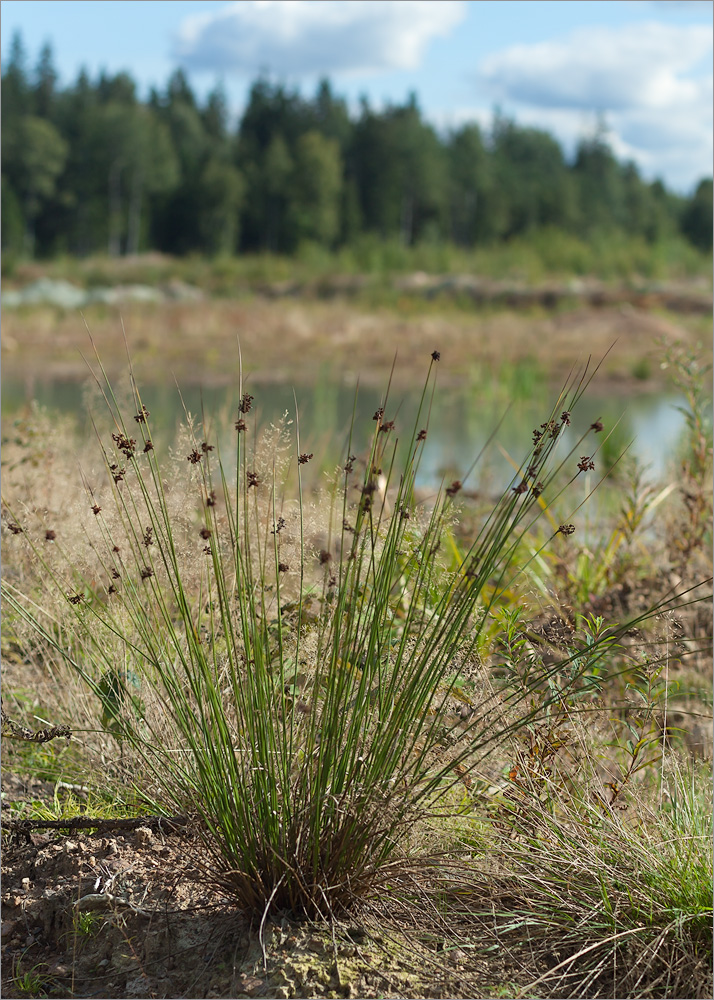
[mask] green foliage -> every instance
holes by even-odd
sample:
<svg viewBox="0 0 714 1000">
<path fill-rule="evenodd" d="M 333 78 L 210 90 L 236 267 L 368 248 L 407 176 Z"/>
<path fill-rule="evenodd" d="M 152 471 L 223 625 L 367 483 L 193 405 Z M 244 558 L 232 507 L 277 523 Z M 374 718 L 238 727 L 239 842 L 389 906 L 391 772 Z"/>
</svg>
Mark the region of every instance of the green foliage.
<svg viewBox="0 0 714 1000">
<path fill-rule="evenodd" d="M 471 250 L 524 239 L 544 261 L 524 264 L 524 273 L 540 269 L 585 273 L 590 262 L 585 248 L 602 245 L 601 265 L 617 275 L 628 262 L 610 251 L 613 243 L 640 241 L 640 261 L 624 269 L 658 277 L 662 256 L 677 238 L 688 268 L 712 247 L 711 180 L 703 180 L 690 199 L 676 197 L 659 182 L 645 183 L 632 163 L 620 164 L 609 147 L 604 127 L 579 145 L 573 164 L 567 162 L 557 141 L 544 131 L 520 126 L 496 112 L 489 131 L 470 123 L 442 137 L 424 119 L 415 96 L 377 112 L 365 102 L 355 118 L 323 79 L 312 99 L 260 77 L 253 85 L 237 132 L 231 133 L 224 94 L 218 87 L 200 104 L 182 70 L 172 73 L 164 90 L 140 102 L 134 82 L 125 72 L 91 81 L 83 71 L 72 86 L 59 88 L 51 50 L 46 45 L 31 73 L 19 35 L 14 41 L 2 78 L 3 195 L 12 217 L 3 227 L 15 247 L 18 209 L 22 216 L 23 255 L 84 254 L 107 248 L 111 254 L 132 254 L 144 247 L 179 254 L 255 252 L 294 254 L 303 243 L 354 249 L 358 259 L 363 237 L 403 247 L 454 245 Z"/>
<path fill-rule="evenodd" d="M 704 252 L 712 253 L 712 218 L 713 212 L 712 179 L 705 179 L 700 182 L 693 197 L 684 210 L 682 218 L 682 231 L 692 244 Z"/>
<path fill-rule="evenodd" d="M 669 346 L 662 366 L 671 370 L 674 383 L 685 397 L 686 405 L 680 408 L 687 424 L 680 447 L 678 475 L 679 492 L 682 505 L 682 515 L 674 524 L 670 539 L 671 556 L 675 565 L 682 568 L 711 549 L 712 500 L 711 482 L 713 457 L 710 365 L 703 360 L 700 348 L 686 348 L 679 343 Z"/>
<path fill-rule="evenodd" d="M 13 127 L 9 129 L 4 142 L 3 164 L 12 183 L 13 191 L 22 203 L 26 227 L 23 251 L 31 257 L 34 252 L 35 230 L 36 221 L 44 203 L 54 195 L 58 176 L 62 173 L 68 151 L 68 145 L 51 122 L 33 115 L 27 115 L 16 120 Z"/>
<path fill-rule="evenodd" d="M 43 963 L 38 963 L 31 968 L 23 971 L 21 962 L 19 962 L 11 980 L 12 986 L 20 997 L 39 998 L 46 997 L 52 994 L 55 984 L 51 977 L 44 971 L 45 967 Z"/>
<path fill-rule="evenodd" d="M 338 233 L 342 178 L 342 165 L 337 141 L 326 138 L 319 132 L 315 130 L 304 134 L 297 140 L 291 190 L 288 224 L 294 233 L 294 239 L 299 242 L 310 240 L 327 247 L 333 245 Z"/>
</svg>

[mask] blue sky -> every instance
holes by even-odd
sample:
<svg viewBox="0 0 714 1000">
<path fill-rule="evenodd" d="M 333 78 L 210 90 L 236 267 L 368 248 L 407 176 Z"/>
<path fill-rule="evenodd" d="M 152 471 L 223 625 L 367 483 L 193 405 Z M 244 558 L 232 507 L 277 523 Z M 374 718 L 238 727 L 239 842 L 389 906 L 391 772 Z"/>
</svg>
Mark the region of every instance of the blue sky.
<svg viewBox="0 0 714 1000">
<path fill-rule="evenodd" d="M 3 57 L 15 30 L 21 30 L 31 66 L 45 40 L 52 44 L 62 85 L 73 81 L 82 65 L 94 76 L 101 70 L 131 72 L 143 97 L 152 85 L 162 89 L 172 69 L 182 65 L 200 97 L 222 80 L 234 114 L 240 114 L 250 85 L 260 71 L 310 94 L 324 74 L 355 109 L 362 94 L 375 106 L 402 101 L 414 89 L 426 116 L 442 129 L 473 119 L 488 127 L 495 106 L 517 121 L 553 132 L 570 155 L 580 137 L 592 134 L 598 115 L 604 114 L 616 154 L 634 160 L 647 178 L 661 177 L 673 189 L 687 193 L 701 177 L 712 173 L 712 3 L 693 0 L 543 0 L 237 0 L 3 0 L 0 7 Z"/>
</svg>

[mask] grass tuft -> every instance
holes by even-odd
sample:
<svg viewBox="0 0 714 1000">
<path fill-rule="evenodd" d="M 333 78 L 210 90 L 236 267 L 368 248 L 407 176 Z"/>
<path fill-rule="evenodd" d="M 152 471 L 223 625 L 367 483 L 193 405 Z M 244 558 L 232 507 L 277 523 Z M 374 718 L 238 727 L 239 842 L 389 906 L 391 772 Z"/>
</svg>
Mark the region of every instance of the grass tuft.
<svg viewBox="0 0 714 1000">
<path fill-rule="evenodd" d="M 189 812 L 206 845 L 205 878 L 244 909 L 265 919 L 272 910 L 313 917 L 338 915 L 385 890 L 408 867 L 410 850 L 423 817 L 449 811 L 489 752 L 559 711 L 573 691 L 584 697 L 598 686 L 623 635 L 672 603 L 666 598 L 630 620 L 604 628 L 602 620 L 587 620 L 555 656 L 494 680 L 484 668 L 484 651 L 503 620 L 516 581 L 549 550 L 566 548 L 575 525 L 552 517 L 576 480 L 593 471 L 598 448 L 586 442 L 603 428 L 595 423 L 567 455 L 557 445 L 591 377 L 586 370 L 572 376 L 533 437 L 525 458 L 463 552 L 451 536 L 463 481 L 444 482 L 427 504 L 417 489 L 418 472 L 430 425 L 439 352 L 433 352 L 414 424 L 402 430 L 389 388 L 374 416 L 370 447 L 362 458 L 352 455 L 352 430 L 342 465 L 322 495 L 320 534 L 311 525 L 311 501 L 303 491 L 304 468 L 314 457 L 301 444 L 298 421 L 257 433 L 252 396 L 240 385 L 231 446 L 205 416 L 199 423 L 187 412 L 185 435 L 168 457 L 157 448 L 148 411 L 132 374 L 130 406 L 119 400 L 97 354 L 94 375 L 107 409 L 94 423 L 105 474 L 84 471 L 85 553 L 81 560 L 63 548 L 60 532 L 33 534 L 22 511 L 7 506 L 9 518 L 43 574 L 43 593 L 31 592 L 18 577 L 4 580 L 3 595 L 17 629 L 29 629 L 48 662 L 69 667 L 96 722 L 95 738 L 123 780 L 129 779 L 139 800 L 161 813 Z M 604 850 L 622 850 L 616 825 L 600 836 Z M 530 539 L 541 518 L 550 525 L 534 549 Z M 621 925 L 603 910 L 605 924 L 617 936 Z M 608 899 L 611 894 L 609 860 L 602 863 Z M 552 892 L 547 879 L 538 889 L 542 901 Z M 177 478 L 184 483 L 183 493 L 169 488 Z"/>
</svg>

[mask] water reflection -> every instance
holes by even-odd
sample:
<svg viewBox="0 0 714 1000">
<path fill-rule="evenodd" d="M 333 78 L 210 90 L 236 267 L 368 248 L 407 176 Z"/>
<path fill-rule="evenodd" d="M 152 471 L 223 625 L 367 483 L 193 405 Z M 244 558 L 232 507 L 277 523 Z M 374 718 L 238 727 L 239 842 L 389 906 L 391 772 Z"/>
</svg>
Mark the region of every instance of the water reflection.
<svg viewBox="0 0 714 1000">
<path fill-rule="evenodd" d="M 524 457 L 530 444 L 532 429 L 547 417 L 555 398 L 544 388 L 509 404 L 499 387 L 483 383 L 469 387 L 437 389 L 421 469 L 421 483 L 434 483 L 444 476 L 461 477 L 487 442 L 497 424 L 498 429 L 473 482 L 510 470 L 504 451 L 516 459 Z M 586 394 L 576 410 L 561 447 L 570 448 L 595 420 L 602 419 L 606 431 L 595 440 L 602 445 L 606 433 L 616 427 L 610 442 L 602 447 L 601 458 L 611 463 L 632 440 L 631 452 L 658 477 L 667 473 L 684 427 L 684 416 L 675 408 L 684 401 L 674 394 L 642 395 L 629 398 Z M 286 412 L 294 421 L 297 400 L 302 448 L 322 457 L 326 466 L 344 462 L 355 401 L 355 387 L 325 376 L 312 385 L 245 385 L 255 398 L 254 410 L 259 424 L 278 421 Z M 208 414 L 229 429 L 237 412 L 237 388 L 187 387 L 179 393 L 174 385 L 143 385 L 142 397 L 151 412 L 154 432 L 169 442 L 184 417 L 182 402 L 193 415 Z M 76 415 L 80 431 L 91 429 L 85 410 L 88 400 L 95 411 L 102 408 L 98 395 L 74 382 L 38 381 L 30 387 L 8 379 L 3 382 L 2 401 L 3 418 L 10 421 L 33 397 L 52 410 Z M 397 433 L 408 439 L 418 412 L 420 391 L 393 391 L 387 404 L 386 419 L 394 420 Z M 383 402 L 383 394 L 372 388 L 360 387 L 356 402 L 356 431 L 353 452 L 365 448 L 373 428 L 372 415 Z"/>
</svg>

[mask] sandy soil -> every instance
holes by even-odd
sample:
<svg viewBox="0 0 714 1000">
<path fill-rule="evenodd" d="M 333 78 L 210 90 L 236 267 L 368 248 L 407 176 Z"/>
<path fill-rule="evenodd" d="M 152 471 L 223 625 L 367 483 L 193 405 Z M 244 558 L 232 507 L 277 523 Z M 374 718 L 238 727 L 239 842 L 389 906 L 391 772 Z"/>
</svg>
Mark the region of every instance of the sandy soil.
<svg viewBox="0 0 714 1000">
<path fill-rule="evenodd" d="M 379 922 L 365 913 L 333 926 L 287 920 L 247 921 L 234 907 L 207 890 L 200 873 L 200 843 L 189 834 L 169 833 L 142 827 L 131 833 L 114 835 L 43 832 L 4 834 L 2 897 L 2 996 L 229 998 L 358 997 L 446 997 L 483 996 L 486 965 L 434 936 L 429 945 L 407 936 L 398 926 L 399 916 Z M 4 816 L 14 802 L 13 816 L 24 798 L 53 797 L 51 784 L 4 777 Z M 27 988 L 26 974 L 37 976 L 32 994 Z M 491 962 L 490 981 L 498 983 L 498 968 Z"/>
</svg>

